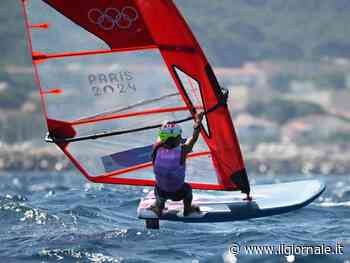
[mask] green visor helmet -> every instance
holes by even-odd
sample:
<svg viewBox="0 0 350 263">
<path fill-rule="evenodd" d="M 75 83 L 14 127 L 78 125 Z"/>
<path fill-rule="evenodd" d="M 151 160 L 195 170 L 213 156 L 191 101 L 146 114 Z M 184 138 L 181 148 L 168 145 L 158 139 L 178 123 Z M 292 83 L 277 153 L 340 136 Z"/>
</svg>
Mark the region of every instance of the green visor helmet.
<svg viewBox="0 0 350 263">
<path fill-rule="evenodd" d="M 160 127 L 159 137 L 162 143 L 163 142 L 167 141 L 170 138 L 176 138 L 182 135 L 182 130 L 180 126 L 178 124 L 170 122 L 165 122 L 167 123 L 163 124 L 161 128 Z"/>
</svg>

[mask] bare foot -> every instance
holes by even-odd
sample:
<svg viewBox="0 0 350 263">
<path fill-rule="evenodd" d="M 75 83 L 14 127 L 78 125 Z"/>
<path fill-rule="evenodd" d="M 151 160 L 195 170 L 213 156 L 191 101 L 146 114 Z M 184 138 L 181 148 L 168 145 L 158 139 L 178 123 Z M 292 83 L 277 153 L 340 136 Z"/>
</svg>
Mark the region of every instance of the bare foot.
<svg viewBox="0 0 350 263">
<path fill-rule="evenodd" d="M 184 209 L 184 216 L 187 216 L 191 214 L 192 213 L 198 213 L 200 212 L 200 208 L 198 206 L 194 205 L 193 205 L 188 209 Z"/>
</svg>

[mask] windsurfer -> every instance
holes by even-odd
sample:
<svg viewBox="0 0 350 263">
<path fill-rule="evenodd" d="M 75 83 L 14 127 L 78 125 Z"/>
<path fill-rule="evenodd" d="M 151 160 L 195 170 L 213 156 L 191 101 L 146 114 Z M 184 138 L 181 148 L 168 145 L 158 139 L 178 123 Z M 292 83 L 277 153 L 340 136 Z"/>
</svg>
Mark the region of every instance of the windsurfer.
<svg viewBox="0 0 350 263">
<path fill-rule="evenodd" d="M 184 217 L 194 212 L 200 212 L 199 207 L 192 205 L 192 201 L 193 197 L 191 184 L 185 183 L 186 157 L 192 150 L 199 137 L 201 124 L 205 112 L 200 112 L 196 114 L 193 127 L 194 129 L 192 137 L 186 140 L 185 143 L 182 143 L 182 130 L 180 126 L 173 122 L 165 121 L 161 127 L 158 140 L 154 145 L 152 156 L 156 181 L 156 185 L 154 191 L 156 198 L 155 204 L 151 206 L 151 210 L 155 212 L 159 217 L 162 213 L 163 208 L 164 209 L 166 200 L 178 201 L 183 200 L 184 206 Z"/>
</svg>

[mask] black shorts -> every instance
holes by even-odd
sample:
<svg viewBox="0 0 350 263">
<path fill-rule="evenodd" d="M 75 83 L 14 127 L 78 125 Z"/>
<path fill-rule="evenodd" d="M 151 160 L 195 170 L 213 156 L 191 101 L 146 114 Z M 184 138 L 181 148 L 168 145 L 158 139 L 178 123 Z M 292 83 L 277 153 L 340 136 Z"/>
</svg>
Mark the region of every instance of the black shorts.
<svg viewBox="0 0 350 263">
<path fill-rule="evenodd" d="M 161 190 L 156 184 L 155 189 L 155 195 L 163 199 L 169 199 L 173 201 L 180 201 L 184 199 L 187 199 L 192 198 L 192 188 L 190 184 L 186 183 L 185 182 L 181 189 L 175 192 L 168 192 Z"/>
</svg>

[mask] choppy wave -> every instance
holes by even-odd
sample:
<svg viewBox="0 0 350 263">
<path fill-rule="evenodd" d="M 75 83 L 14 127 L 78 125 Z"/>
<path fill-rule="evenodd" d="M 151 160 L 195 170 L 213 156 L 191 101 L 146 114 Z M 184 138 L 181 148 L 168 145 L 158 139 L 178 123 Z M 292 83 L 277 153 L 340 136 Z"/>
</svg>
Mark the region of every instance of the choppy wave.
<svg viewBox="0 0 350 263">
<path fill-rule="evenodd" d="M 130 263 L 187 262 L 193 263 L 214 262 L 234 263 L 239 262 L 344 262 L 349 259 L 349 251 L 345 256 L 303 257 L 297 255 L 293 257 L 264 255 L 259 257 L 240 255 L 234 256 L 229 253 L 229 248 L 232 243 L 252 244 L 334 244 L 339 241 L 349 248 L 350 232 L 349 210 L 350 202 L 350 179 L 343 177 L 323 177 L 328 189 L 321 197 L 308 207 L 288 214 L 252 220 L 212 224 L 188 224 L 172 222 L 161 222 L 161 229 L 157 231 L 145 229 L 144 222 L 136 219 L 136 209 L 141 196 L 151 189 L 131 187 L 97 185 L 88 183 L 78 174 L 43 174 L 8 175 L 1 176 L 0 191 L 0 255 L 4 262 L 116 262 Z M 284 177 L 253 177 L 255 183 L 269 183 L 279 181 L 284 181 Z M 288 178 L 289 181 L 303 178 Z"/>
<path fill-rule="evenodd" d="M 119 263 L 123 261 L 122 257 L 104 255 L 103 253 L 98 253 L 90 252 L 86 250 L 72 249 L 44 249 L 39 252 L 39 256 L 40 260 L 53 260 L 60 261 L 65 260 L 63 261 L 75 260 L 92 262 L 97 263 L 103 263 L 107 262 L 114 263 Z"/>
<path fill-rule="evenodd" d="M 344 207 L 350 207 L 350 201 L 345 201 L 347 202 L 323 202 L 319 204 L 319 206 L 324 207 L 339 207 L 343 206 Z"/>
</svg>

